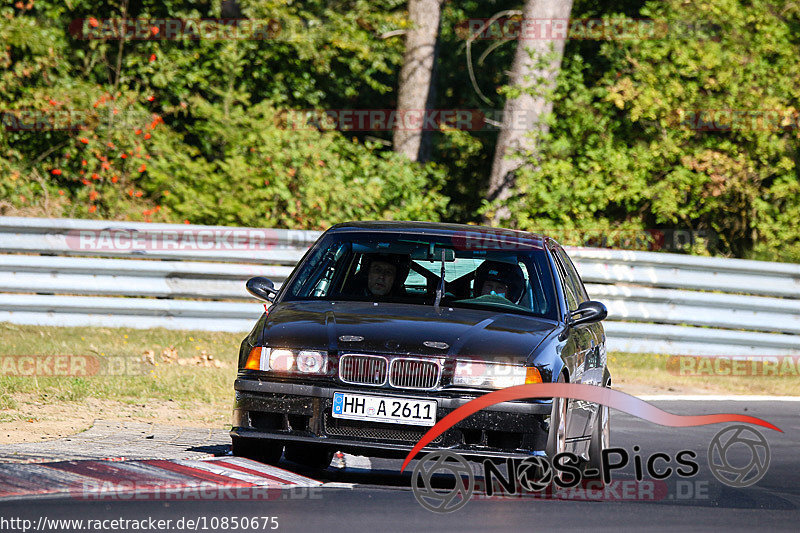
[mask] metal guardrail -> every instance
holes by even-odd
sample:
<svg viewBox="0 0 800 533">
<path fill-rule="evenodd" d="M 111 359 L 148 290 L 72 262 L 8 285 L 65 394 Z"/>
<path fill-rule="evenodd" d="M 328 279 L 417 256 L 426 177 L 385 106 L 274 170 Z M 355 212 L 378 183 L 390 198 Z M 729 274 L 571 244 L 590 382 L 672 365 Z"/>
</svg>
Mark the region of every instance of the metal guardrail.
<svg viewBox="0 0 800 533">
<path fill-rule="evenodd" d="M 243 282 L 251 276 L 264 275 L 281 284 L 320 232 L 306 231 L 58 219 L 0 217 L 0 321 L 29 324 L 248 331 L 264 307 L 247 296 Z M 605 322 L 609 349 L 634 352 L 713 355 L 753 355 L 800 354 L 800 265 L 646 252 L 575 248 L 568 249 L 592 297 L 607 304 L 610 318 Z"/>
</svg>

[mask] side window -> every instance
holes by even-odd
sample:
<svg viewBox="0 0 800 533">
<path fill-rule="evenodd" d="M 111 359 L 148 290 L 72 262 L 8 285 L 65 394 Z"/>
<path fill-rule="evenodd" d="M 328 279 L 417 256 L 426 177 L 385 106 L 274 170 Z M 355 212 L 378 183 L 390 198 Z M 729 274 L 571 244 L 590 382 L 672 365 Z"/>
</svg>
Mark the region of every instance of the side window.
<svg viewBox="0 0 800 533">
<path fill-rule="evenodd" d="M 579 300 L 574 285 L 567 274 L 562 258 L 558 252 L 558 249 L 551 249 L 551 250 L 557 269 L 569 311 L 573 311 L 577 309 Z"/>
<path fill-rule="evenodd" d="M 578 273 L 571 260 L 563 249 L 559 247 L 557 248 L 559 255 L 561 258 L 567 274 L 573 286 L 579 303 L 590 300 Z"/>
</svg>

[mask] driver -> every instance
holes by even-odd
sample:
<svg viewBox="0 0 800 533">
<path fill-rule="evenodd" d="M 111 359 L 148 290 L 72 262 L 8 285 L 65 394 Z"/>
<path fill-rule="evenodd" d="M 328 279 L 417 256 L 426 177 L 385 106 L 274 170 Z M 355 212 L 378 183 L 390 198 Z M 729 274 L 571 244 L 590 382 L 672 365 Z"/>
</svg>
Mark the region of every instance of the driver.
<svg viewBox="0 0 800 533">
<path fill-rule="evenodd" d="M 475 274 L 474 297 L 489 295 L 495 295 L 504 297 L 513 303 L 517 303 L 521 298 L 525 285 L 525 279 L 521 268 L 516 264 L 487 260 L 482 263 L 477 269 Z"/>
<path fill-rule="evenodd" d="M 407 255 L 397 254 L 372 254 L 364 256 L 368 263 L 365 270 L 367 273 L 365 295 L 374 297 L 395 296 L 403 294 L 403 285 L 408 275 L 410 267 L 410 259 Z"/>
</svg>

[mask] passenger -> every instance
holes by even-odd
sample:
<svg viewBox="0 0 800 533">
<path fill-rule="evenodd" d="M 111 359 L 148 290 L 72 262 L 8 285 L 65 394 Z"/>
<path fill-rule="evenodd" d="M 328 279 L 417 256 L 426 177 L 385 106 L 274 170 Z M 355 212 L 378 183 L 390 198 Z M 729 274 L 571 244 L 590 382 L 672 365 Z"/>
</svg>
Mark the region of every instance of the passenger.
<svg viewBox="0 0 800 533">
<path fill-rule="evenodd" d="M 475 274 L 474 297 L 489 295 L 495 295 L 504 297 L 513 303 L 517 303 L 522 295 L 526 283 L 523 272 L 519 265 L 495 261 L 491 261 L 487 260 L 478 267 Z"/>
</svg>

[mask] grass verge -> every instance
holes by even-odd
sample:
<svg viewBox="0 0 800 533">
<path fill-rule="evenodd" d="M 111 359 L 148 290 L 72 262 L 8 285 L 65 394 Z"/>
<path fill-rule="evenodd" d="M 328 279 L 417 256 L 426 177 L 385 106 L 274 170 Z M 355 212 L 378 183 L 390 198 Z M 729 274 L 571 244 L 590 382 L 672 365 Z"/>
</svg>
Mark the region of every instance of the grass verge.
<svg viewBox="0 0 800 533">
<path fill-rule="evenodd" d="M 158 329 L 145 330 L 116 328 L 27 326 L 0 322 L 0 424 L 22 420 L 34 422 L 60 416 L 46 406 L 62 406 L 64 416 L 91 417 L 96 410 L 98 418 L 126 418 L 162 421 L 183 418 L 186 413 L 195 413 L 197 424 L 224 427 L 229 423 L 238 348 L 244 334 Z M 30 356 L 67 356 L 99 362 L 102 370 L 95 375 L 81 376 L 22 376 L 20 372 L 32 370 L 19 357 Z M 154 364 L 143 363 L 143 353 L 150 350 Z"/>
</svg>

